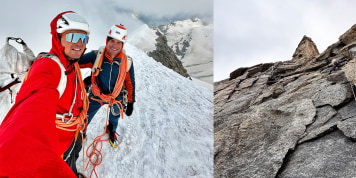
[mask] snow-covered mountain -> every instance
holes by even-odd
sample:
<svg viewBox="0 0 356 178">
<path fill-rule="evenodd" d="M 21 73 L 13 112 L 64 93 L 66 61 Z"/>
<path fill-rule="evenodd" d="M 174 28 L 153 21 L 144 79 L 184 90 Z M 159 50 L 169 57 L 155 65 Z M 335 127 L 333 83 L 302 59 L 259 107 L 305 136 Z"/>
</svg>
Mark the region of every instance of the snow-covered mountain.
<svg viewBox="0 0 356 178">
<path fill-rule="evenodd" d="M 175 52 L 177 56 L 183 63 L 183 65 L 187 70 L 190 76 L 201 81 L 211 84 L 213 84 L 213 24 L 204 24 L 203 21 L 198 18 L 193 18 L 182 21 L 177 21 L 165 26 L 159 26 L 160 31 L 167 36 L 168 43 L 172 48 Z"/>
<path fill-rule="evenodd" d="M 155 49 L 155 40 L 158 36 L 154 33 L 158 30 L 167 37 L 168 44 L 173 50 L 177 56 L 182 62 L 184 67 L 187 69 L 188 73 L 193 79 L 195 81 L 212 90 L 213 88 L 213 24 L 206 24 L 198 18 L 193 18 L 183 21 L 177 21 L 167 25 L 158 26 L 158 28 L 152 29 L 145 25 L 133 32 L 129 40 L 133 45 L 147 52 L 149 52 Z M 131 42 L 131 39 L 136 42 Z"/>
<path fill-rule="evenodd" d="M 140 49 L 147 53 L 152 51 L 156 49 L 156 40 L 158 37 L 155 30 L 147 26 L 149 25 L 146 24 L 144 24 L 138 28 L 133 32 L 131 32 L 131 36 L 128 36 L 128 43 L 129 43 Z"/>
<path fill-rule="evenodd" d="M 117 131 L 120 135 L 122 141 L 117 149 L 112 148 L 108 142 L 104 143 L 102 152 L 103 158 L 102 163 L 95 169 L 99 177 L 195 177 L 213 177 L 213 93 L 208 89 L 188 79 L 183 77 L 147 56 L 145 52 L 137 48 L 128 42 L 125 46 L 126 53 L 132 57 L 135 69 L 136 87 L 136 101 L 133 114 L 129 117 L 124 116 L 123 120 L 120 119 Z M 92 121 L 88 128 L 87 137 L 84 144 L 86 150 L 92 142 L 94 138 L 102 134 L 104 130 L 107 106 L 101 108 Z M 85 173 L 85 175 L 90 176 L 92 169 L 91 165 L 86 171 L 83 170 L 83 153 L 81 152 L 77 164 L 79 171 Z M 9 108 L 1 106 L 0 110 L 1 114 L 7 112 Z M 87 164 L 88 158 L 84 158 Z"/>
</svg>

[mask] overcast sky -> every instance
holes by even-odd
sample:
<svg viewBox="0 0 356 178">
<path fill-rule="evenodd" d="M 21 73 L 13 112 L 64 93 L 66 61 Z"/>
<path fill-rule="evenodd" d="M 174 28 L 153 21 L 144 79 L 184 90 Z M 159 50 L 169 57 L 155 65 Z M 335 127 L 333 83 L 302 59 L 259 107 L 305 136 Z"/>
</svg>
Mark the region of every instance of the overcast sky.
<svg viewBox="0 0 356 178">
<path fill-rule="evenodd" d="M 329 46 L 338 41 L 339 36 L 356 24 L 356 1 L 352 0 L 253 0 L 214 0 L 214 81 L 219 81 L 228 78 L 230 73 L 236 69 L 242 67 L 247 67 L 262 63 L 280 61 L 291 60 L 297 46 L 304 35 L 312 38 L 320 53 L 324 51 Z"/>
<path fill-rule="evenodd" d="M 143 23 L 133 18 L 128 12 L 132 11 L 148 18 L 156 19 L 164 17 L 172 18 L 185 14 L 187 17 L 192 16 L 204 16 L 213 19 L 213 0 L 158 0 L 103 0 L 34 0 L 28 1 L 20 0 L 2 1 L 0 8 L 0 48 L 5 44 L 5 38 L 9 36 L 20 37 L 26 42 L 36 55 L 42 51 L 49 51 L 51 47 L 50 22 L 59 13 L 70 10 L 74 11 L 86 18 L 90 25 L 91 31 L 87 51 L 97 49 L 101 45 L 105 45 L 106 33 L 113 24 L 124 24 L 128 30 L 128 39 L 133 31 Z M 13 43 L 9 43 L 21 50 L 22 48 Z"/>
</svg>

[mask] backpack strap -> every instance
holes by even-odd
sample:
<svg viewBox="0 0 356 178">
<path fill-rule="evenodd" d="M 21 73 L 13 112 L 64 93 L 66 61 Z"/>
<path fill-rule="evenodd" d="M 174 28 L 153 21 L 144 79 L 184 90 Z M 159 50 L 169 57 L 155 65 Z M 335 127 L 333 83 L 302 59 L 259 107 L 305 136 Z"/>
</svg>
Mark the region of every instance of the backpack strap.
<svg viewBox="0 0 356 178">
<path fill-rule="evenodd" d="M 126 53 L 125 49 L 122 49 L 124 54 L 125 54 L 127 63 L 126 73 L 127 72 L 130 70 L 132 63 L 132 58 L 130 56 L 126 55 Z"/>
<path fill-rule="evenodd" d="M 128 72 L 130 69 L 132 64 L 132 58 L 130 56 L 127 56 L 126 60 L 127 59 L 127 68 L 126 68 L 126 72 Z M 125 52 L 124 52 L 125 53 Z M 126 55 L 126 54 L 125 55 Z"/>
<path fill-rule="evenodd" d="M 92 71 L 93 74 L 94 72 L 96 77 L 98 75 L 101 68 L 101 65 L 104 51 L 105 47 L 103 46 L 101 46 L 98 51 L 94 64 L 91 71 Z"/>
<path fill-rule="evenodd" d="M 66 71 L 63 64 L 62 64 L 57 56 L 53 55 L 47 55 L 49 56 L 45 56 L 51 59 L 56 62 L 59 66 L 61 70 L 61 74 L 60 81 L 58 85 L 57 90 L 59 91 L 60 97 L 60 99 L 63 94 L 66 88 L 67 80 Z"/>
</svg>

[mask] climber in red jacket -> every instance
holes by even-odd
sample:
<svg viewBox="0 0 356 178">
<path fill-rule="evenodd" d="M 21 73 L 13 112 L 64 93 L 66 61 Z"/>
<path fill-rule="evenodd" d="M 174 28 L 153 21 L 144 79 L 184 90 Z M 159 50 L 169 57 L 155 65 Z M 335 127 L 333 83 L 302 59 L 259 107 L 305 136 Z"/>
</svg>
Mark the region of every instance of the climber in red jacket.
<svg viewBox="0 0 356 178">
<path fill-rule="evenodd" d="M 72 11 L 67 11 L 56 16 L 51 23 L 52 45 L 49 55 L 35 61 L 31 67 L 16 98 L 16 102 L 4 119 L 0 126 L 0 177 L 74 177 L 78 176 L 75 166 L 70 160 L 75 160 L 71 151 L 74 146 L 71 144 L 82 137 L 80 133 L 85 130 L 87 120 L 86 115 L 88 107 L 88 102 L 77 61 L 83 54 L 86 48 L 88 42 L 89 26 L 87 22 L 84 18 Z M 66 155 L 63 154 L 67 151 Z"/>
</svg>

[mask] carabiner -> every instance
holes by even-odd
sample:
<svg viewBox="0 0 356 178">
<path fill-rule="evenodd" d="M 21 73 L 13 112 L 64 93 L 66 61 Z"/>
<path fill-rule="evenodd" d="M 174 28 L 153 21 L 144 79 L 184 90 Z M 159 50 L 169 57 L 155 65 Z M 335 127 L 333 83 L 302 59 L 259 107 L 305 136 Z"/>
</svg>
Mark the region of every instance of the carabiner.
<svg viewBox="0 0 356 178">
<path fill-rule="evenodd" d="M 62 116 L 62 122 L 68 123 L 72 120 L 73 116 L 73 114 L 71 113 L 64 113 Z M 69 116 L 71 118 L 67 121 L 64 120 L 65 116 Z"/>
</svg>

